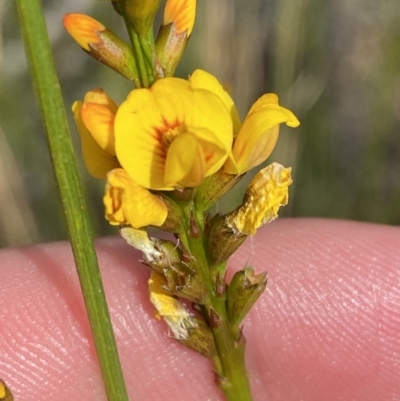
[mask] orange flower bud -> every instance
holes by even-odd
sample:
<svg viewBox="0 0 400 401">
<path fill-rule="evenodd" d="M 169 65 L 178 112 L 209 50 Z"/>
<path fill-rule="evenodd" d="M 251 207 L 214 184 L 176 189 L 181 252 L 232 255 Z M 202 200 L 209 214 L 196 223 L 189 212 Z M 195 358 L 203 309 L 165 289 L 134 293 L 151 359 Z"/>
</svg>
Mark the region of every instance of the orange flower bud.
<svg viewBox="0 0 400 401">
<path fill-rule="evenodd" d="M 102 40 L 99 36 L 99 33 L 107 28 L 96 20 L 86 15 L 82 14 L 66 14 L 63 18 L 63 24 L 67 31 L 84 50 L 90 51 L 89 45 L 94 43 L 98 43 Z"/>
</svg>

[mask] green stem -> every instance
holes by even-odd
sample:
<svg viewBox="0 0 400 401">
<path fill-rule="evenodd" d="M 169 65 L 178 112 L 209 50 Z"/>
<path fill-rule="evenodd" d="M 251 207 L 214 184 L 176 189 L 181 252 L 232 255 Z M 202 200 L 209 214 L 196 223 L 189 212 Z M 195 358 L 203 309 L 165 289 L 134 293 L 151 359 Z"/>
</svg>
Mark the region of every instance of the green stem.
<svg viewBox="0 0 400 401">
<path fill-rule="evenodd" d="M 155 79 L 154 75 L 155 67 L 154 69 L 155 49 L 153 33 L 152 29 L 145 34 L 141 35 L 138 34 L 129 23 L 128 19 L 124 19 L 126 24 L 130 41 L 132 47 L 132 51 L 141 84 L 141 86 L 146 88 L 151 86 Z"/>
<path fill-rule="evenodd" d="M 55 69 L 46 27 L 40 0 L 16 0 L 17 8 L 28 60 L 42 116 L 46 130 L 54 169 L 67 221 L 71 242 L 81 286 L 85 302 L 106 391 L 109 401 L 129 401 L 123 377 L 116 344 L 94 247 L 92 231 L 75 160 L 63 101 L 58 80 Z"/>
<path fill-rule="evenodd" d="M 244 360 L 245 340 L 241 333 L 238 334 L 234 327 L 231 327 L 228 317 L 226 302 L 225 293 L 219 294 L 217 290 L 217 286 L 211 275 L 210 267 L 205 249 L 205 242 L 203 230 L 203 226 L 199 220 L 197 220 L 198 225 L 196 230 L 199 234 L 195 236 L 191 235 L 190 225 L 188 223 L 185 232 L 187 233 L 181 233 L 180 237 L 185 236 L 185 241 L 188 245 L 191 254 L 195 259 L 197 268 L 202 277 L 203 281 L 208 289 L 208 303 L 202 306 L 203 314 L 207 319 L 213 334 L 218 355 L 213 359 L 214 367 L 217 377 L 216 381 L 220 388 L 224 393 L 228 401 L 252 401 L 251 391 Z M 191 217 L 186 213 L 188 222 Z"/>
</svg>

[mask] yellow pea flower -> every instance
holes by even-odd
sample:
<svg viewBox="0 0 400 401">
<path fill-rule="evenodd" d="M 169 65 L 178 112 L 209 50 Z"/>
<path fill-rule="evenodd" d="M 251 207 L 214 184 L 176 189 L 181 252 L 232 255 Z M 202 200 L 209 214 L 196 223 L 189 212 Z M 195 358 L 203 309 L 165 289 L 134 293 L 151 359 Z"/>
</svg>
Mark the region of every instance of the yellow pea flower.
<svg viewBox="0 0 400 401">
<path fill-rule="evenodd" d="M 232 154 L 224 166 L 225 171 L 231 174 L 242 174 L 265 161 L 273 151 L 279 136 L 279 124 L 284 123 L 291 127 L 297 127 L 300 123 L 294 114 L 289 110 L 279 105 L 277 95 L 271 93 L 267 93 L 257 100 L 250 110 L 241 127 L 233 145 Z"/>
<path fill-rule="evenodd" d="M 167 207 L 161 198 L 153 194 L 133 181 L 125 170 L 119 168 L 111 171 L 107 174 L 107 181 L 105 194 L 103 200 L 105 207 L 105 218 L 113 225 L 130 225 L 136 229 L 150 225 L 161 226 L 166 220 L 168 213 Z"/>
<path fill-rule="evenodd" d="M 199 186 L 205 178 L 219 170 L 225 162 L 231 150 L 233 135 L 233 123 L 228 109 L 215 90 L 202 88 L 200 84 L 195 85 L 189 80 L 170 77 L 156 81 L 151 88 L 133 90 L 119 108 L 115 120 L 115 143 L 118 160 L 134 181 L 145 188 L 159 190 L 172 190 L 176 188 Z"/>
<path fill-rule="evenodd" d="M 250 183 L 245 195 L 244 203 L 226 218 L 226 224 L 238 235 L 254 235 L 259 227 L 272 221 L 278 217 L 278 211 L 281 206 L 285 206 L 288 202 L 288 186 L 292 183 L 291 174 L 291 168 L 285 168 L 277 162 L 272 164 L 261 170 L 253 179 Z"/>
<path fill-rule="evenodd" d="M 117 105 L 100 88 L 87 93 L 83 102 L 79 101 L 75 102 L 72 107 L 75 121 L 77 126 L 81 141 L 83 156 L 89 173 L 96 178 L 105 178 L 107 173 L 111 170 L 120 167 L 120 165 L 115 155 L 114 124 L 115 114 L 117 110 Z"/>
<path fill-rule="evenodd" d="M 234 141 L 232 152 L 224 166 L 224 170 L 230 174 L 242 174 L 265 161 L 273 151 L 279 136 L 279 124 L 284 123 L 291 127 L 296 127 L 300 124 L 297 118 L 291 111 L 279 105 L 277 95 L 270 93 L 263 95 L 251 108 L 242 125 L 236 106 L 230 95 L 224 90 L 222 86 L 215 77 L 201 70 L 196 70 L 189 79 L 193 87 L 207 90 L 214 93 L 222 101 L 229 112 L 232 120 Z"/>
</svg>

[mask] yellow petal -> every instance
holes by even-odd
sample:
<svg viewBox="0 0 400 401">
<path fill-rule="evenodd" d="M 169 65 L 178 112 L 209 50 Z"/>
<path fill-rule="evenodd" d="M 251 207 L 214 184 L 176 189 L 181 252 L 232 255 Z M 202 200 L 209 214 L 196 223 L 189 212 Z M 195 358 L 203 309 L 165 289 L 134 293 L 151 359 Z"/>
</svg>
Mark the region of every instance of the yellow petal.
<svg viewBox="0 0 400 401">
<path fill-rule="evenodd" d="M 86 127 L 82 120 L 81 114 L 81 110 L 83 106 L 82 102 L 78 101 L 74 103 L 72 108 L 74 117 L 80 137 L 83 155 L 86 166 L 90 174 L 96 178 L 105 178 L 108 172 L 113 169 L 117 168 L 120 166 L 117 159 L 109 153 L 100 147 Z"/>
<path fill-rule="evenodd" d="M 164 181 L 167 186 L 174 187 L 194 187 L 199 186 L 205 177 L 205 159 L 201 145 L 197 139 L 192 135 L 188 133 L 181 134 L 173 141 L 168 150 L 165 168 L 165 176 Z"/>
<path fill-rule="evenodd" d="M 115 114 L 106 106 L 99 104 L 85 102 L 82 107 L 81 112 L 82 121 L 100 147 L 111 155 L 115 157 L 115 149 L 114 126 Z"/>
<path fill-rule="evenodd" d="M 160 197 L 154 195 L 144 188 L 134 182 L 123 169 L 117 169 L 110 171 L 107 175 L 106 191 L 103 199 L 105 207 L 105 212 L 106 218 L 111 224 L 116 225 L 129 224 L 134 228 L 141 228 L 149 225 L 160 226 L 164 223 L 167 217 L 168 211 L 167 207 Z"/>
<path fill-rule="evenodd" d="M 126 101 L 121 104 L 117 113 L 115 123 L 115 129 L 116 151 L 121 164 L 135 181 L 144 187 L 155 189 L 164 189 L 164 168 L 166 153 L 162 145 L 161 138 L 164 122 L 158 109 L 156 101 L 151 91 L 146 89 L 143 90 L 139 89 L 131 92 Z"/>
<path fill-rule="evenodd" d="M 189 132 L 196 136 L 198 131 L 200 136 L 206 135 L 206 138 L 200 138 L 202 143 L 215 143 L 216 147 L 223 149 L 221 160 L 214 161 L 213 166 L 224 163 L 230 151 L 232 142 L 232 123 L 229 114 L 224 105 L 216 96 L 207 90 L 199 89 L 193 90 L 188 81 L 176 78 L 165 78 L 157 81 L 150 89 L 137 89 L 131 92 L 126 101 L 119 107 L 115 121 L 116 153 L 122 165 L 137 183 L 147 188 L 154 189 L 174 190 L 164 180 L 168 149 L 179 134 Z M 205 175 L 209 174 L 208 168 Z"/>
<path fill-rule="evenodd" d="M 196 0 L 168 0 L 165 7 L 163 25 L 168 25 L 174 22 L 177 32 L 180 34 L 187 31 L 187 36 L 190 36 L 194 26 L 196 11 Z"/>
<path fill-rule="evenodd" d="M 192 87 L 196 88 L 205 89 L 215 94 L 223 103 L 229 112 L 230 113 L 233 125 L 233 135 L 236 136 L 240 129 L 241 125 L 241 121 L 236 107 L 231 97 L 228 93 L 214 76 L 210 74 L 205 71 L 198 69 L 189 77 L 189 81 L 192 85 Z"/>
<path fill-rule="evenodd" d="M 96 88 L 86 93 L 85 97 L 84 98 L 84 103 L 93 103 L 106 106 L 113 114 L 116 114 L 118 107 L 116 103 L 108 96 L 104 90 L 100 88 Z"/>
<path fill-rule="evenodd" d="M 82 14 L 66 14 L 63 18 L 63 24 L 67 31 L 84 50 L 90 51 L 89 45 L 95 43 L 99 43 L 101 40 L 98 33 L 106 29 L 101 23 L 90 17 L 86 15 Z"/>
<path fill-rule="evenodd" d="M 255 103 L 247 116 L 237 137 L 234 143 L 231 157 L 227 162 L 224 167 L 227 172 L 231 174 L 242 174 L 265 161 L 273 151 L 279 136 L 279 124 L 284 123 L 292 127 L 297 127 L 300 123 L 291 111 L 277 104 L 277 97 L 273 94 L 266 94 Z"/>
</svg>

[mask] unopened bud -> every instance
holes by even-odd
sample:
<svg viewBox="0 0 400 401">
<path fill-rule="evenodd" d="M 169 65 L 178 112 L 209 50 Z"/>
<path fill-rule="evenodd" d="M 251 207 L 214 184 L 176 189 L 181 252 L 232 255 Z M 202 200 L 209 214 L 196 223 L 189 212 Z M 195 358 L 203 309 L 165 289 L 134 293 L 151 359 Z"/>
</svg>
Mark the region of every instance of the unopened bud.
<svg viewBox="0 0 400 401">
<path fill-rule="evenodd" d="M 226 216 L 217 215 L 210 221 L 210 231 L 208 237 L 208 246 L 211 259 L 212 265 L 216 265 L 227 261 L 232 254 L 243 244 L 247 237 L 247 235 L 241 234 L 236 234 L 226 223 Z"/>
<path fill-rule="evenodd" d="M 111 68 L 124 77 L 132 81 L 137 85 L 138 83 L 138 74 L 135 67 L 135 63 L 131 49 L 128 44 L 99 22 L 89 16 L 82 14 L 66 14 L 63 19 L 63 24 L 68 32 L 87 53 L 97 60 Z"/>
<path fill-rule="evenodd" d="M 192 302 L 199 304 L 204 304 L 208 302 L 208 292 L 206 288 L 203 280 L 200 274 L 196 272 L 190 273 L 183 273 L 172 268 L 168 268 L 164 270 L 164 274 L 167 281 L 167 287 L 169 291 L 175 295 L 186 299 Z"/>
<path fill-rule="evenodd" d="M 198 189 L 198 191 L 195 200 L 196 206 L 200 211 L 205 211 L 212 207 L 217 201 L 237 184 L 243 177 L 243 175 L 234 175 L 226 173 L 222 168 L 216 173 L 206 178 Z"/>
<path fill-rule="evenodd" d="M 183 219 L 182 212 L 180 208 L 177 205 L 170 197 L 166 195 L 161 193 L 161 196 L 168 209 L 168 214 L 167 218 L 164 223 L 160 228 L 161 230 L 173 233 L 176 233 L 180 231 L 182 227 L 182 223 Z"/>
<path fill-rule="evenodd" d="M 228 287 L 227 296 L 227 306 L 229 319 L 233 326 L 238 326 L 246 316 L 249 311 L 266 288 L 267 282 L 267 274 L 266 272 L 256 275 L 254 273 L 254 269 L 251 267 L 245 267 L 245 268 L 237 272 L 232 279 Z"/>
<path fill-rule="evenodd" d="M 168 0 L 165 7 L 163 24 L 160 29 L 156 42 L 156 52 L 159 60 L 164 70 L 165 76 L 173 76 L 174 72 L 185 49 L 194 25 L 196 10 L 196 0 Z"/>
</svg>

